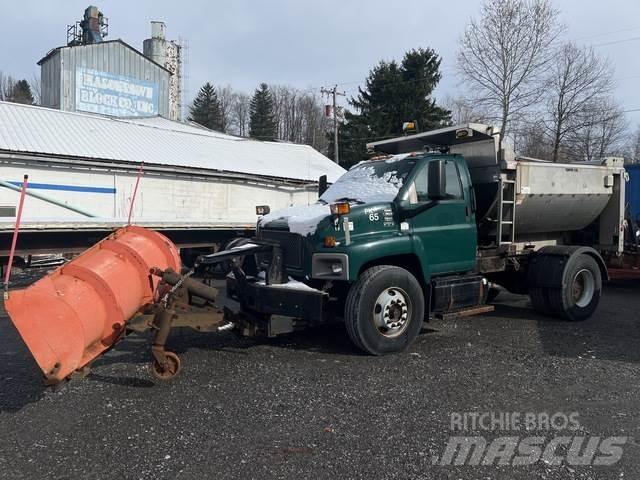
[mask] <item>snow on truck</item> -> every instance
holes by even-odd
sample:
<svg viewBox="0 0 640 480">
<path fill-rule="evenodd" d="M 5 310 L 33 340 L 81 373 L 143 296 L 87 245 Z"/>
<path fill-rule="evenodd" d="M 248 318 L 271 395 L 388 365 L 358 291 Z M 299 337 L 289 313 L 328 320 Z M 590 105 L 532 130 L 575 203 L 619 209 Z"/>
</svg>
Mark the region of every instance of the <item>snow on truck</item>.
<svg viewBox="0 0 640 480">
<path fill-rule="evenodd" d="M 174 247 L 160 234 L 135 227 L 124 228 L 30 288 L 12 292 L 5 307 L 50 383 L 64 379 L 111 346 L 129 331 L 154 330 L 152 371 L 157 378 L 170 378 L 180 370 L 180 359 L 164 349 L 171 326 L 189 326 L 206 332 L 232 328 L 245 335 L 274 336 L 341 319 L 354 345 L 367 353 L 379 355 L 402 351 L 414 341 L 425 321 L 435 315 L 469 314 L 486 311 L 488 298 L 499 285 L 514 293 L 529 294 L 534 310 L 573 321 L 588 319 L 597 308 L 609 264 L 615 264 L 624 251 L 625 172 L 621 158 L 608 158 L 598 162 L 562 164 L 515 156 L 509 146 L 501 146 L 495 129 L 486 125 L 469 124 L 368 144 L 380 157 L 356 165 L 322 193 L 317 203 L 268 213 L 259 219 L 255 238 L 238 240 L 230 249 L 199 258 L 194 269 L 184 272 Z M 227 278 L 227 295 L 239 301 L 235 312 L 216 303 L 217 290 L 195 279 L 221 261 L 233 269 Z M 88 294 L 78 295 L 78 277 L 105 312 L 102 316 L 86 315 Z M 44 320 L 43 305 L 57 314 L 57 323 Z M 73 290 L 79 301 L 71 300 L 63 292 Z M 123 286 L 135 282 L 137 289 Z M 41 339 L 49 331 L 46 345 Z"/>
</svg>

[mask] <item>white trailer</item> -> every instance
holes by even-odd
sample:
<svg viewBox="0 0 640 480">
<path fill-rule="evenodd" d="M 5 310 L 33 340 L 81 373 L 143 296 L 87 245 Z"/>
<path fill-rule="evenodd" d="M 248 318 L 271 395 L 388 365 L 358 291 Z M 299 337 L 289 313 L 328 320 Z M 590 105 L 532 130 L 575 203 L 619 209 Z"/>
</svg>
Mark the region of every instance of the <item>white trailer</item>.
<svg viewBox="0 0 640 480">
<path fill-rule="evenodd" d="M 272 208 L 311 204 L 317 199 L 318 177 L 326 175 L 329 183 L 340 177 L 345 170 L 308 145 L 257 141 L 212 131 L 193 124 L 185 124 L 156 117 L 141 119 L 120 119 L 0 102 L 0 234 L 9 232 L 13 228 L 20 187 L 24 175 L 28 175 L 29 185 L 23 218 L 25 230 L 35 232 L 107 231 L 126 222 L 133 202 L 132 222 L 160 228 L 170 224 L 172 230 L 226 232 L 228 237 L 253 227 L 257 219 L 255 206 L 266 205 Z M 134 202 L 133 197 L 137 176 L 142 165 L 143 171 Z M 39 250 L 47 249 L 47 242 L 42 242 Z M 180 244 L 189 243 L 185 236 Z M 199 239 L 191 243 L 207 243 Z M 34 239 L 32 250 L 38 246 Z"/>
</svg>

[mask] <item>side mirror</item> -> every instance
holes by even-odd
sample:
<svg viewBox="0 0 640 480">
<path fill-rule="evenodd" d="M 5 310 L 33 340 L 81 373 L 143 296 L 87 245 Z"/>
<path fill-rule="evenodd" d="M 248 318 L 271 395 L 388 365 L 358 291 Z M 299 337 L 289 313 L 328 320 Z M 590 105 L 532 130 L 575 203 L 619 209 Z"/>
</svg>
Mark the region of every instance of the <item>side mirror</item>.
<svg viewBox="0 0 640 480">
<path fill-rule="evenodd" d="M 318 197 L 322 196 L 324 192 L 328 189 L 327 176 L 323 175 L 319 177 L 318 184 Z"/>
<path fill-rule="evenodd" d="M 446 198 L 446 181 L 445 160 L 440 159 L 430 161 L 428 165 L 428 196 L 430 200 L 434 201 Z"/>
</svg>

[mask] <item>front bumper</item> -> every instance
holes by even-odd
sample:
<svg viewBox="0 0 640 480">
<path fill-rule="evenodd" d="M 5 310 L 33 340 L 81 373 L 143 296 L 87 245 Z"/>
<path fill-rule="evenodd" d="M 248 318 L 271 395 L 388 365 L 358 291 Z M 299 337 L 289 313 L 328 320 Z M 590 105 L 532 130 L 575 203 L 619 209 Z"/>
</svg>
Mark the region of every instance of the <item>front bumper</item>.
<svg viewBox="0 0 640 480">
<path fill-rule="evenodd" d="M 325 321 L 326 304 L 329 297 L 328 293 L 308 287 L 302 289 L 299 284 L 293 287 L 286 285 L 266 285 L 251 277 L 240 280 L 231 275 L 227 277 L 227 294 L 239 301 L 243 311 L 268 317 L 273 316 L 279 316 L 302 319 L 309 324 L 321 323 Z"/>
</svg>

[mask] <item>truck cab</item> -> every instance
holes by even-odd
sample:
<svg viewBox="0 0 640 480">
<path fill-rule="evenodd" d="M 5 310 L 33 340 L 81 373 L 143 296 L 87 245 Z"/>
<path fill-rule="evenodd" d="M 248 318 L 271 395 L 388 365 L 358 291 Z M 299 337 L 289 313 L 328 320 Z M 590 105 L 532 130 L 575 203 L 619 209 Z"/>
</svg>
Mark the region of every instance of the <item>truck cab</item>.
<svg viewBox="0 0 640 480">
<path fill-rule="evenodd" d="M 353 281 L 363 269 L 388 257 L 412 266 L 418 276 L 428 281 L 432 275 L 471 271 L 475 268 L 477 237 L 474 209 L 474 195 L 468 171 L 461 155 L 421 154 L 402 155 L 362 162 L 350 170 L 319 197 L 318 205 L 308 208 L 283 210 L 262 218 L 257 229 L 259 238 L 283 240 L 286 232 L 297 236 L 292 239 L 301 243 L 300 255 L 288 255 L 285 264 L 290 275 L 303 279 Z M 432 182 L 432 192 L 429 192 L 429 171 L 441 177 Z M 308 223 L 314 224 L 312 232 Z"/>
</svg>

